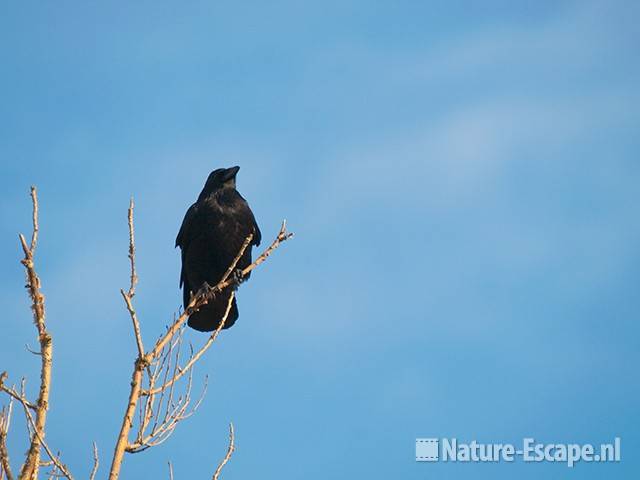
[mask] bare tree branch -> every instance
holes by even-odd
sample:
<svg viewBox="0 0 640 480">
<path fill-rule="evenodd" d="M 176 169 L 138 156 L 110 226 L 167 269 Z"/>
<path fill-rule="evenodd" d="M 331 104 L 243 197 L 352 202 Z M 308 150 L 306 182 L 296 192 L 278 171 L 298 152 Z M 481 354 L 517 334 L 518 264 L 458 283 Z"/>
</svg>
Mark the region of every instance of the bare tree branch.
<svg viewBox="0 0 640 480">
<path fill-rule="evenodd" d="M 94 480 L 99 466 L 99 459 L 97 446 L 95 442 L 93 442 L 93 459 L 94 461 L 92 469 L 89 478 L 89 480 Z"/>
<path fill-rule="evenodd" d="M 225 314 L 217 328 L 212 333 L 204 344 L 195 355 L 192 354 L 187 363 L 176 372 L 171 378 L 162 385 L 154 389 L 142 391 L 141 395 L 153 395 L 161 392 L 172 385 L 183 376 L 190 371 L 193 366 L 215 341 L 220 332 L 224 327 L 235 295 L 233 292 L 230 296 L 226 309 Z"/>
<path fill-rule="evenodd" d="M 40 458 L 41 454 L 40 448 L 44 448 L 54 465 L 53 476 L 57 475 L 56 469 L 70 480 L 72 478 L 66 466 L 60 462 L 59 456 L 54 456 L 45 441 L 45 429 L 51 382 L 51 370 L 53 345 L 52 338 L 46 327 L 46 321 L 44 296 L 41 292 L 41 283 L 36 271 L 34 258 L 37 245 L 39 229 L 38 220 L 38 202 L 37 191 L 35 187 L 31 187 L 31 195 L 33 207 L 32 222 L 32 232 L 30 245 L 21 233 L 19 239 L 24 253 L 24 257 L 21 262 L 25 268 L 27 280 L 26 288 L 32 301 L 33 320 L 37 330 L 40 347 L 40 352 L 33 352 L 41 357 L 40 385 L 38 399 L 35 404 L 27 400 L 25 393 L 25 383 L 23 378 L 20 392 L 3 384 L 7 377 L 6 371 L 0 375 L 0 390 L 6 393 L 22 405 L 27 421 L 27 427 L 30 437 L 30 443 L 26 458 L 21 468 L 19 480 L 37 480 L 39 471 L 43 463 Z M 32 410 L 35 414 L 35 420 L 32 414 Z M 6 474 L 7 469 L 3 466 Z"/>
<path fill-rule="evenodd" d="M 178 423 L 194 413 L 203 398 L 189 411 L 193 367 L 216 339 L 229 314 L 235 293 L 230 296 L 226 311 L 218 328 L 194 355 L 193 348 L 189 358 L 183 367 L 179 367 L 180 351 L 184 326 L 189 315 L 205 304 L 217 294 L 234 283 L 235 279 L 229 279 L 241 257 L 250 244 L 253 236 L 249 235 L 223 277 L 215 287 L 202 288 L 195 294 L 183 312 L 173 323 L 155 344 L 153 349 L 146 353 L 143 349 L 138 318 L 132 303 L 137 277 L 135 266 L 135 250 L 133 220 L 133 200 L 128 210 L 129 236 L 129 257 L 131 264 L 131 281 L 129 291 L 120 290 L 132 320 L 138 351 L 138 357 L 134 363 L 129 398 L 115 447 L 110 469 L 109 480 L 118 480 L 125 452 L 136 453 L 164 442 L 173 432 Z M 277 237 L 267 249 L 250 265 L 241 271 L 241 277 L 245 276 L 263 262 L 280 244 L 294 235 L 286 231 L 286 222 L 283 223 Z M 188 373 L 186 392 L 174 401 L 174 383 Z M 141 397 L 146 397 L 139 407 L 139 423 L 135 440 L 130 442 L 129 437 L 133 424 L 135 411 Z M 147 389 L 141 389 L 145 371 L 147 372 L 149 385 Z M 145 432 L 153 419 L 153 425 L 149 433 Z M 162 375 L 161 385 L 155 386 Z"/>
<path fill-rule="evenodd" d="M 3 408 L 0 412 L 0 480 L 4 479 L 2 475 L 6 476 L 7 480 L 14 480 L 13 474 L 11 469 L 8 451 L 6 441 L 10 425 L 12 411 L 13 399 L 10 399 L 8 406 Z"/>
<path fill-rule="evenodd" d="M 128 443 L 128 435 L 133 423 L 133 417 L 136 405 L 138 400 L 141 387 L 144 365 L 139 357 L 135 363 L 134 370 L 132 376 L 129 398 L 119 435 L 117 439 L 116 445 L 110 471 L 109 480 L 116 480 L 119 476 L 121 466 L 126 447 Z"/>
<path fill-rule="evenodd" d="M 134 202 L 133 197 L 130 200 L 130 204 L 128 210 L 128 215 L 127 215 L 129 231 L 129 255 L 131 272 L 130 277 L 130 287 L 128 293 L 129 297 L 133 297 L 135 293 L 135 287 L 137 283 L 138 279 L 136 272 L 135 263 L 135 246 L 134 223 L 133 219 L 134 207 Z"/>
<path fill-rule="evenodd" d="M 155 423 L 149 435 L 144 436 L 145 426 L 144 422 L 139 430 L 136 442 L 127 445 L 126 451 L 134 453 L 159 444 L 165 441 L 173 432 L 178 423 L 192 415 L 200 404 L 203 395 L 191 411 L 187 412 L 192 381 L 191 369 L 195 363 L 204 353 L 214 341 L 226 322 L 232 306 L 235 295 L 233 291 L 228 301 L 224 315 L 219 325 L 202 348 L 195 354 L 191 351 L 190 359 L 182 370 L 178 370 L 179 352 L 177 353 L 171 378 L 166 380 L 167 373 L 161 387 L 140 393 L 149 397 L 146 401 L 148 405 L 152 404 L 154 395 L 160 393 L 161 397 L 157 410 Z M 189 371 L 189 380 L 185 396 L 179 399 L 173 410 L 169 410 L 172 405 L 173 386 L 177 380 Z M 169 399 L 166 403 L 166 409 L 163 419 L 159 418 L 164 392 L 169 387 Z M 170 365 L 165 366 L 165 372 L 169 371 Z"/>
<path fill-rule="evenodd" d="M 135 289 L 138 279 L 135 264 L 135 241 L 133 215 L 134 207 L 134 200 L 131 198 L 128 210 L 129 244 L 129 252 L 128 256 L 130 260 L 130 284 L 129 289 L 126 293 L 122 288 L 121 293 L 125 301 L 127 308 L 132 320 L 137 347 L 138 349 L 139 359 L 143 359 L 145 354 L 142 340 L 140 326 L 136 311 L 135 310 L 132 303 L 132 299 L 135 294 Z"/>
<path fill-rule="evenodd" d="M 225 456 L 220 463 L 217 468 L 213 475 L 212 480 L 218 480 L 220 474 L 223 468 L 229 461 L 235 449 L 234 438 L 234 430 L 233 423 L 230 423 L 229 428 L 229 444 L 227 452 Z"/>
<path fill-rule="evenodd" d="M 39 228 L 38 223 L 38 202 L 37 191 L 35 187 L 31 187 L 31 193 L 33 208 L 32 220 L 33 224 L 33 229 L 30 246 L 23 235 L 19 235 L 24 254 L 24 258 L 21 262 L 25 267 L 27 279 L 27 287 L 32 303 L 34 322 L 38 332 L 41 354 L 41 379 L 36 411 L 36 418 L 33 426 L 34 430 L 26 460 L 21 470 L 20 480 L 33 480 L 37 479 L 40 462 L 40 447 L 45 434 L 45 429 L 51 381 L 51 371 L 53 344 L 51 336 L 46 328 L 45 317 L 45 308 L 44 297 L 41 292 L 41 283 L 35 269 L 34 258 L 37 245 Z M 25 411 L 30 410 L 25 404 Z"/>
</svg>

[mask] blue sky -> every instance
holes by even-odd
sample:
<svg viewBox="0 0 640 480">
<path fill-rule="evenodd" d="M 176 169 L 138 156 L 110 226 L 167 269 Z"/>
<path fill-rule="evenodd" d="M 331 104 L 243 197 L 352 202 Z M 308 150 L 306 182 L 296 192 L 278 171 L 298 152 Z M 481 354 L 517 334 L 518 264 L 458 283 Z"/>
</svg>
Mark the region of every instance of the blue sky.
<svg viewBox="0 0 640 480">
<path fill-rule="evenodd" d="M 179 256 L 172 246 L 184 212 L 196 198 L 210 170 L 240 164 L 238 188 L 252 206 L 266 239 L 273 238 L 283 217 L 296 234 L 239 292 L 240 318 L 196 369 L 196 379 L 210 374 L 209 392 L 198 414 L 185 422 L 164 446 L 125 459 L 123 478 L 163 478 L 172 459 L 176 478 L 209 478 L 226 447 L 228 421 L 236 423 L 238 450 L 225 471 L 225 478 L 565 478 L 634 478 L 640 473 L 638 404 L 640 232 L 639 203 L 640 12 L 635 2 L 196 2 L 22 2 L 5 5 L 0 20 L 1 89 L 0 142 L 0 300 L 4 308 L 0 365 L 14 380 L 26 374 L 32 392 L 37 382 L 37 360 L 23 348 L 34 340 L 16 233 L 30 230 L 29 184 L 38 185 L 41 202 L 41 235 L 38 260 L 55 345 L 54 376 L 48 438 L 78 478 L 89 474 L 92 440 L 98 441 L 105 476 L 125 402 L 135 346 L 118 290 L 128 283 L 126 208 L 131 194 L 136 200 L 139 288 L 136 298 L 146 343 L 152 342 L 180 305 Z M 414 461 L 414 438 L 434 436 L 493 442 L 518 442 L 527 435 L 548 442 L 606 442 L 621 436 L 623 461 L 619 464 L 582 464 L 572 469 L 556 464 L 423 464 Z M 24 452 L 23 425 L 16 415 L 11 446 L 14 461 Z"/>
</svg>

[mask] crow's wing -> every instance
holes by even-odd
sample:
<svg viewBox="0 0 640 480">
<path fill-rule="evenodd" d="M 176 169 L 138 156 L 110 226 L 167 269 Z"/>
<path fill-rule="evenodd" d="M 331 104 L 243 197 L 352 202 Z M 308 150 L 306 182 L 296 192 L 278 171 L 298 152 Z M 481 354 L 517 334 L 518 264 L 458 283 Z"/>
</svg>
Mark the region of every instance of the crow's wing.
<svg viewBox="0 0 640 480">
<path fill-rule="evenodd" d="M 252 211 L 248 208 L 252 222 L 254 231 L 254 235 L 252 240 L 252 244 L 256 246 L 259 246 L 261 241 L 261 232 L 258 226 Z"/>
<path fill-rule="evenodd" d="M 234 209 L 237 221 L 251 232 L 253 232 L 253 237 L 251 243 L 252 245 L 259 246 L 261 241 L 261 232 L 258 226 L 253 213 L 249 206 L 247 201 L 243 198 L 241 194 L 235 190 L 232 190 L 228 196 L 223 197 L 223 201 Z"/>
<path fill-rule="evenodd" d="M 184 218 L 176 239 L 175 246 L 181 248 L 181 255 L 182 265 L 180 277 L 180 286 L 181 288 L 186 281 L 185 268 L 185 259 L 187 250 L 192 239 L 196 237 L 199 233 L 200 228 L 199 223 L 197 220 L 198 212 L 198 207 L 195 202 L 187 211 Z"/>
</svg>

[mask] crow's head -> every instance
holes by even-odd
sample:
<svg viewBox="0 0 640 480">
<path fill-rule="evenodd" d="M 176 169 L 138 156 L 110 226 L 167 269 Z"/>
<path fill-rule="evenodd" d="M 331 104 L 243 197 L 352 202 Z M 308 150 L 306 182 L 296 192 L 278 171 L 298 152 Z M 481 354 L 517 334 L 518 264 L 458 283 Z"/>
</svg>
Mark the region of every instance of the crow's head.
<svg viewBox="0 0 640 480">
<path fill-rule="evenodd" d="M 199 197 L 199 200 L 203 199 L 219 190 L 230 188 L 235 188 L 236 184 L 236 176 L 240 168 L 238 165 L 230 168 L 221 168 L 214 171 L 209 175 L 202 191 Z"/>
</svg>

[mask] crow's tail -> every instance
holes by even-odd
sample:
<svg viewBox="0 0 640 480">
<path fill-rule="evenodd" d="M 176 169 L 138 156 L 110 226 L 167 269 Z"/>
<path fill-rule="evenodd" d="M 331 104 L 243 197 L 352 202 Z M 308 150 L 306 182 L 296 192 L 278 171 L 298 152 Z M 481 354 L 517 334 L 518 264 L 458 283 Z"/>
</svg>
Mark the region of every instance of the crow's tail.
<svg viewBox="0 0 640 480">
<path fill-rule="evenodd" d="M 221 322 L 226 310 L 231 292 L 229 291 L 223 291 L 212 300 L 191 315 L 188 320 L 188 325 L 195 330 L 209 332 L 217 329 Z M 231 328 L 239 315 L 235 297 L 234 299 L 223 329 Z"/>
</svg>

